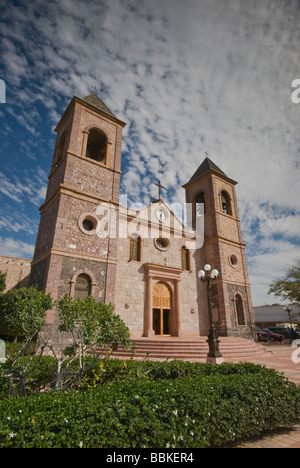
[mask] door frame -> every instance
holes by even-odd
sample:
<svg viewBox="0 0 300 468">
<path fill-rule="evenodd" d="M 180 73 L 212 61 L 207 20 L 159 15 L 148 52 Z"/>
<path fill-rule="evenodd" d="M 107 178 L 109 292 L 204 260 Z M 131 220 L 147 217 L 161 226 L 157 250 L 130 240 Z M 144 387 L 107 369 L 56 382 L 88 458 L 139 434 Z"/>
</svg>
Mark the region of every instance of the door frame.
<svg viewBox="0 0 300 468">
<path fill-rule="evenodd" d="M 181 309 L 180 286 L 182 269 L 162 265 L 158 265 L 148 263 L 144 264 L 145 272 L 145 297 L 144 320 L 144 330 L 143 337 L 149 337 L 160 336 L 155 334 L 153 327 L 153 309 L 155 308 L 153 304 L 153 289 L 156 283 L 160 282 L 166 284 L 171 293 L 171 308 L 170 306 L 171 314 L 171 336 L 182 336 L 181 327 Z"/>
</svg>

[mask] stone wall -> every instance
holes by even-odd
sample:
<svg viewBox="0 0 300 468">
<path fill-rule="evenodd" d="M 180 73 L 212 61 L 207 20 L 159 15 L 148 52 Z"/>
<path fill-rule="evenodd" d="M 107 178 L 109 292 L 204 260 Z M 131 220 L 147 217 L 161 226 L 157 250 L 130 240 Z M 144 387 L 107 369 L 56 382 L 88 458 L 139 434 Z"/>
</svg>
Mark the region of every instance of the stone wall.
<svg viewBox="0 0 300 468">
<path fill-rule="evenodd" d="M 2 273 L 6 273 L 6 290 L 5 292 L 9 290 L 14 288 L 27 287 L 29 284 L 29 278 L 31 267 L 31 260 L 25 259 L 16 258 L 8 257 L 0 257 L 0 270 Z"/>
<path fill-rule="evenodd" d="M 160 265 L 163 267 L 181 270 L 181 248 L 184 243 L 184 239 L 171 237 L 169 239 L 169 248 L 165 251 L 160 251 L 155 245 L 155 239 L 151 238 L 142 238 L 141 255 L 140 261 L 129 261 L 129 253 L 130 239 L 119 239 L 117 277 L 116 282 L 117 286 L 115 303 L 116 311 L 122 318 L 131 331 L 132 336 L 139 337 L 143 335 L 145 325 L 146 293 L 146 264 Z M 197 276 L 198 266 L 198 257 L 193 250 L 190 253 L 190 271 L 181 271 L 179 283 L 181 319 L 181 328 L 182 336 L 193 336 L 206 335 L 208 330 L 207 311 L 207 304 L 204 285 L 200 281 Z M 174 283 L 171 278 L 169 280 L 163 276 L 160 280 L 159 273 L 154 280 L 152 286 L 159 281 L 167 283 L 173 295 L 175 294 Z"/>
</svg>

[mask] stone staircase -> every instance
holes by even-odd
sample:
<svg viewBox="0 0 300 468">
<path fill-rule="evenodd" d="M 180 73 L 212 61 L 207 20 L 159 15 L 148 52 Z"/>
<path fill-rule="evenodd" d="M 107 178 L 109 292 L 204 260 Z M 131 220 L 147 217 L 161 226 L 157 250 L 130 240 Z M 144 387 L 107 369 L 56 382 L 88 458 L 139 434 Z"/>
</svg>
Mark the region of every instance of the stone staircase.
<svg viewBox="0 0 300 468">
<path fill-rule="evenodd" d="M 131 339 L 136 346 L 136 350 L 134 356 L 135 359 L 143 359 L 148 355 L 150 360 L 157 360 L 176 359 L 194 362 L 205 362 L 208 351 L 207 337 L 202 337 L 191 339 L 187 339 L 171 337 L 166 338 L 162 337 L 156 338 L 145 338 Z M 225 361 L 245 361 L 252 358 L 264 356 L 267 351 L 264 347 L 254 341 L 242 338 L 224 337 L 220 337 L 220 350 Z M 119 347 L 118 351 L 114 352 L 112 358 L 128 359 L 132 357 L 132 351 Z"/>
</svg>

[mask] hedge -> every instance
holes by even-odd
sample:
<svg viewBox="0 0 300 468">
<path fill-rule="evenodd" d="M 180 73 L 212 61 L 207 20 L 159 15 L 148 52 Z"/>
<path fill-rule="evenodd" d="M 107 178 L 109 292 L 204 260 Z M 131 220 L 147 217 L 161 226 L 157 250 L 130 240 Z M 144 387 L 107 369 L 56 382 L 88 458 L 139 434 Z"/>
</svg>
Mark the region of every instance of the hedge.
<svg viewBox="0 0 300 468">
<path fill-rule="evenodd" d="M 101 386 L 84 392 L 73 391 L 65 394 L 52 392 L 24 398 L 8 399 L 0 402 L 0 448 L 164 448 L 168 447 L 181 448 L 200 448 L 217 446 L 259 434 L 267 429 L 273 429 L 283 425 L 289 426 L 300 421 L 300 391 L 296 385 L 287 381 L 284 377 L 261 367 L 259 372 L 203 375 L 191 379 L 183 378 L 151 381 L 146 379 Z"/>
<path fill-rule="evenodd" d="M 193 363 L 176 360 L 163 362 L 109 359 L 96 363 L 93 367 L 76 386 L 77 391 L 85 391 L 103 385 L 109 384 L 115 382 L 131 382 L 137 380 L 150 380 L 154 381 L 168 379 L 172 380 L 180 378 L 191 380 L 197 377 L 217 375 L 230 375 L 234 374 L 243 375 L 250 375 L 265 372 L 263 367 L 250 363 L 237 364 L 229 363 L 225 363 L 220 366 L 216 366 L 211 364 Z M 35 357 L 26 356 L 23 361 L 25 365 L 30 360 L 30 368 L 34 368 L 33 372 L 28 377 L 26 386 L 27 394 L 36 394 L 42 391 L 53 388 L 57 364 L 55 359 L 50 356 L 43 356 L 37 367 L 35 366 L 39 358 Z M 7 379 L 0 378 L 0 400 L 8 397 L 9 393 Z M 0 375 L 7 368 L 8 364 L 0 366 Z M 20 358 L 15 365 L 18 366 L 22 359 Z"/>
<path fill-rule="evenodd" d="M 156 361 L 142 361 L 130 360 L 110 359 L 106 361 L 97 363 L 87 374 L 78 387 L 82 390 L 92 388 L 98 385 L 113 382 L 131 381 L 137 379 L 145 379 L 154 381 L 168 379 L 172 380 L 182 378 L 189 380 L 202 376 L 223 375 L 230 375 L 234 374 L 245 375 L 250 375 L 265 372 L 265 367 L 251 363 L 224 363 L 220 365 L 187 362 L 176 360 L 160 362 Z M 267 372 L 277 372 L 270 370 Z"/>
</svg>

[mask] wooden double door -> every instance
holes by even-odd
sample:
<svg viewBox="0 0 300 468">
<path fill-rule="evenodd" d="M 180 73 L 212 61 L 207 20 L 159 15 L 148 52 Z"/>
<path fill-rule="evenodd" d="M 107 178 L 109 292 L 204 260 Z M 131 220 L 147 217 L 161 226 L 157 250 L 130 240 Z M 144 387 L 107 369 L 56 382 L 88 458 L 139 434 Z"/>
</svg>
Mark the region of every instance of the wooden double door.
<svg viewBox="0 0 300 468">
<path fill-rule="evenodd" d="M 170 336 L 172 328 L 172 294 L 170 288 L 164 282 L 156 283 L 153 289 L 153 329 L 156 336 Z"/>
</svg>

